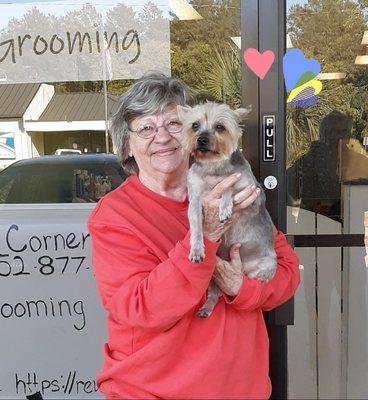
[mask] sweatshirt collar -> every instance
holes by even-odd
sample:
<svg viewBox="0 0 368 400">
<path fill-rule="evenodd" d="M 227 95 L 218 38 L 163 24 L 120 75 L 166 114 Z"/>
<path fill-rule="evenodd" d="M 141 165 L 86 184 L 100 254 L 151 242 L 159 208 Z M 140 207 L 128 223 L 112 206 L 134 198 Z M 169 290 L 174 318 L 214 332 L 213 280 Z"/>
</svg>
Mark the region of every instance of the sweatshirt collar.
<svg viewBox="0 0 368 400">
<path fill-rule="evenodd" d="M 183 209 L 187 208 L 189 203 L 188 200 L 188 196 L 182 201 L 175 200 L 157 193 L 146 187 L 139 179 L 138 175 L 134 174 L 128 178 L 131 184 L 138 190 L 146 196 L 156 201 L 157 202 L 172 208 L 179 209 Z"/>
</svg>

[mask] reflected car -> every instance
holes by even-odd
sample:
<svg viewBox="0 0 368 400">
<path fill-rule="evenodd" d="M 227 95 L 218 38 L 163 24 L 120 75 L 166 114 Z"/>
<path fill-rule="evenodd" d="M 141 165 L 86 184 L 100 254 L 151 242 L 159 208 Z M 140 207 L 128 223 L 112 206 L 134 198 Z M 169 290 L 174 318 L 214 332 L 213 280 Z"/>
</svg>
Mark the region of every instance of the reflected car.
<svg viewBox="0 0 368 400">
<path fill-rule="evenodd" d="M 84 154 L 80 155 L 59 155 L 45 156 L 17 161 L 0 172 L 0 203 L 5 204 L 54 203 L 77 203 L 96 202 L 107 193 L 116 188 L 125 180 L 126 176 L 116 155 L 111 154 Z"/>
<path fill-rule="evenodd" d="M 82 151 L 77 149 L 57 149 L 54 154 L 56 155 L 60 155 L 77 154 L 82 154 Z"/>
</svg>

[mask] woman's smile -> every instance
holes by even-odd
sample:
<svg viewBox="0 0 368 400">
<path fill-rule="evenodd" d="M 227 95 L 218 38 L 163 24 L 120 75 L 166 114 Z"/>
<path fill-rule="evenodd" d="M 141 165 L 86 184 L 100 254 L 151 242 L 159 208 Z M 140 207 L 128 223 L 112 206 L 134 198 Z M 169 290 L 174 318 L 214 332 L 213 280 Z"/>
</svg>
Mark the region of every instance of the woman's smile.
<svg viewBox="0 0 368 400">
<path fill-rule="evenodd" d="M 161 157 L 169 156 L 175 153 L 178 149 L 178 147 L 171 147 L 169 148 L 157 150 L 154 153 L 153 151 L 153 155 L 155 155 Z"/>
</svg>

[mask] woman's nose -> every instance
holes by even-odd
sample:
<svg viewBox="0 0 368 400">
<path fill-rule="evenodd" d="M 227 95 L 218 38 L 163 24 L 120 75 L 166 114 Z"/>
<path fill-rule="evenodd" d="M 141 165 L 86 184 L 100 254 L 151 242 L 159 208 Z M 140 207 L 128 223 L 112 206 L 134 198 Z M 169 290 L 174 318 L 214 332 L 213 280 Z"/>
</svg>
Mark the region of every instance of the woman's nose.
<svg viewBox="0 0 368 400">
<path fill-rule="evenodd" d="M 156 129 L 155 139 L 153 140 L 160 142 L 165 142 L 171 139 L 172 137 L 170 133 L 168 132 L 164 126 L 158 126 Z"/>
</svg>

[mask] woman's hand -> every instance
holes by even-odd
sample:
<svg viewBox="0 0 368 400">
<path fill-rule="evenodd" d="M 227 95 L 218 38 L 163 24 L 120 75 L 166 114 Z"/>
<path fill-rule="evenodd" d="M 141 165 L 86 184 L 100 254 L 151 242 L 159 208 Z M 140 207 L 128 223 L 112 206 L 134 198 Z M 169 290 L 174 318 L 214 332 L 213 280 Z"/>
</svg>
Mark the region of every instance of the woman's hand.
<svg viewBox="0 0 368 400">
<path fill-rule="evenodd" d="M 219 211 L 220 200 L 225 191 L 229 190 L 240 178 L 240 174 L 234 174 L 227 177 L 213 188 L 205 197 L 203 203 L 203 212 L 204 216 L 203 223 L 203 235 L 212 241 L 216 241 L 220 239 L 225 232 L 229 229 L 231 225 L 239 216 L 242 211 L 254 202 L 259 194 L 259 190 L 254 186 L 247 187 L 235 195 L 233 202 L 234 206 L 232 214 L 230 218 L 224 222 L 220 222 Z"/>
<path fill-rule="evenodd" d="M 224 260 L 217 256 L 217 265 L 212 278 L 224 294 L 235 297 L 238 293 L 242 285 L 243 281 L 244 274 L 241 260 L 239 252 L 241 244 L 234 244 L 230 249 L 230 261 Z"/>
</svg>

